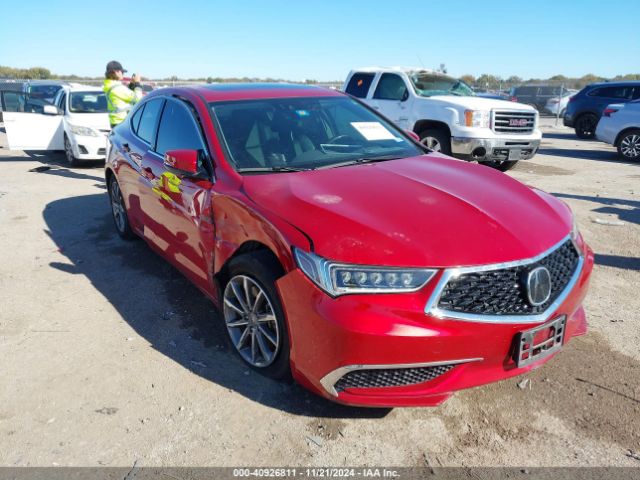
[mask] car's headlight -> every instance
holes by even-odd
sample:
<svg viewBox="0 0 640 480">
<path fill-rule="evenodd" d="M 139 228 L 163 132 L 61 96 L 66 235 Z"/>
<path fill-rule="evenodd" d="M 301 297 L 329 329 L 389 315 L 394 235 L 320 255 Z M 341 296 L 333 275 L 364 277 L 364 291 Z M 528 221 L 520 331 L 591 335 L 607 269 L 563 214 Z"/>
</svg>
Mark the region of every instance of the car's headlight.
<svg viewBox="0 0 640 480">
<path fill-rule="evenodd" d="M 72 133 L 76 135 L 83 136 L 98 136 L 98 133 L 93 129 L 89 127 L 80 126 L 72 125 L 70 123 L 69 127 Z"/>
<path fill-rule="evenodd" d="M 489 127 L 489 111 L 471 110 L 465 110 L 465 125 L 468 127 L 476 127 L 485 128 Z"/>
<path fill-rule="evenodd" d="M 435 274 L 438 270 L 428 269 L 367 266 L 337 263 L 329 261 L 317 255 L 294 248 L 294 254 L 297 265 L 317 286 L 332 296 L 336 296 L 353 293 L 395 293 L 416 291 L 423 287 Z"/>
</svg>

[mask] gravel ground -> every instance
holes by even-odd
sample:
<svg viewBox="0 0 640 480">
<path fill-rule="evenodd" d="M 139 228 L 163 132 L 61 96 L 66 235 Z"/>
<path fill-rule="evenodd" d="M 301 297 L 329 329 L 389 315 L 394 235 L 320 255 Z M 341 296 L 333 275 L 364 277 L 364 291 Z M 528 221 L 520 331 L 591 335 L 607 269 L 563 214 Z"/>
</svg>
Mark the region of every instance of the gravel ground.
<svg viewBox="0 0 640 480">
<path fill-rule="evenodd" d="M 530 385 L 519 389 L 523 377 L 461 392 L 438 408 L 378 410 L 349 408 L 328 403 L 293 385 L 277 384 L 248 371 L 227 346 L 217 313 L 196 289 L 141 242 L 124 243 L 117 239 L 111 222 L 101 165 L 68 169 L 61 154 L 31 155 L 0 148 L 0 253 L 0 289 L 3 307 L 0 316 L 0 466 L 132 466 L 192 465 L 207 466 L 311 465 L 468 466 L 640 466 L 628 451 L 640 451 L 640 331 L 637 313 L 640 309 L 640 165 L 617 161 L 613 147 L 595 142 L 578 140 L 569 129 L 555 128 L 547 118 L 542 149 L 532 161 L 523 162 L 509 175 L 558 195 L 573 207 L 583 234 L 596 253 L 597 264 L 586 306 L 591 329 L 588 335 L 572 341 L 553 361 L 526 376 Z"/>
</svg>

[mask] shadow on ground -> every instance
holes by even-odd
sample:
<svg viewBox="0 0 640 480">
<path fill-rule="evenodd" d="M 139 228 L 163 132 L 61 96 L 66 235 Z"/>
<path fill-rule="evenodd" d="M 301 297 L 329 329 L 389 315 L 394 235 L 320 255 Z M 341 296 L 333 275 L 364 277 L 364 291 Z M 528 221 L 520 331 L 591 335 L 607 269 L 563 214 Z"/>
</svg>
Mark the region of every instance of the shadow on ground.
<svg viewBox="0 0 640 480">
<path fill-rule="evenodd" d="M 378 418 L 386 416 L 390 410 L 353 408 L 331 403 L 306 391 L 297 385 L 278 383 L 249 370 L 227 343 L 227 335 L 219 315 L 209 300 L 176 270 L 149 249 L 143 241 L 123 242 L 117 235 L 113 225 L 107 197 L 105 193 L 61 199 L 48 204 L 43 213 L 50 236 L 70 263 L 52 262 L 50 266 L 68 274 L 86 276 L 97 290 L 116 308 L 120 316 L 158 351 L 195 374 L 272 408 L 303 416 L 334 418 Z"/>
<path fill-rule="evenodd" d="M 603 205 L 590 211 L 603 214 L 616 215 L 619 220 L 631 223 L 640 224 L 640 201 L 624 199 L 601 197 L 573 194 L 554 192 L 553 195 L 560 198 L 567 198 L 591 202 Z"/>
<path fill-rule="evenodd" d="M 104 165 L 104 161 L 86 161 L 71 170 L 68 166 L 64 153 L 60 152 L 25 152 L 25 156 L 0 156 L 0 164 L 12 162 L 17 163 L 39 161 L 41 165 L 27 169 L 34 174 L 42 174 L 58 176 L 77 179 L 85 179 L 100 182 L 104 182 L 103 171 Z M 83 172 L 95 173 L 95 175 Z"/>
</svg>

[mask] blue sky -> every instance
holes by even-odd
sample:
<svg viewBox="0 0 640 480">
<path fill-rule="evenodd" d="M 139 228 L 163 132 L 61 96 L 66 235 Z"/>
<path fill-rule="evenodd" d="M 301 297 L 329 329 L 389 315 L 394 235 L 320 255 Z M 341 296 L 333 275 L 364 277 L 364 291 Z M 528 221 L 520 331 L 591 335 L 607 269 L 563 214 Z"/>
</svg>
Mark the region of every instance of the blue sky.
<svg viewBox="0 0 640 480">
<path fill-rule="evenodd" d="M 453 75 L 491 73 L 503 76 L 546 77 L 556 74 L 579 76 L 589 73 L 609 77 L 618 74 L 640 72 L 640 0 L 545 0 L 421 1 L 363 0 L 280 0 L 200 1 L 184 0 L 167 2 L 105 0 L 98 2 L 23 0 L 2 8 L 0 34 L 0 64 L 16 67 L 42 66 L 60 74 L 101 75 L 108 60 L 117 59 L 131 72 L 138 72 L 147 77 L 241 76 L 328 80 L 342 80 L 352 67 L 375 65 L 423 65 L 430 69 L 444 63 Z"/>
</svg>

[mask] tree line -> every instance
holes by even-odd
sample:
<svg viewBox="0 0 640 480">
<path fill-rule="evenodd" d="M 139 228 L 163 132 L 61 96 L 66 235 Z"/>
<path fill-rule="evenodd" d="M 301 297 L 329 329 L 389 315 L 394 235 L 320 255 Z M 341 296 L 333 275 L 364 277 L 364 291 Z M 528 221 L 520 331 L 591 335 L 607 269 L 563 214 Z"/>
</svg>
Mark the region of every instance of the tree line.
<svg viewBox="0 0 640 480">
<path fill-rule="evenodd" d="M 640 80 L 640 74 L 632 74 L 618 75 L 612 78 L 603 77 L 592 74 L 587 74 L 579 78 L 556 75 L 546 79 L 536 78 L 524 79 L 515 75 L 504 78 L 490 74 L 483 74 L 477 77 L 470 74 L 466 74 L 459 77 L 466 83 L 478 89 L 499 90 L 504 90 L 517 85 L 537 83 L 544 83 L 562 85 L 566 88 L 579 89 L 591 83 L 604 81 L 633 80 Z M 86 80 L 98 80 L 103 78 L 102 76 L 92 77 L 84 77 L 76 75 L 58 75 L 43 67 L 35 67 L 23 69 L 4 66 L 0 66 L 0 79 L 53 79 L 81 81 Z M 154 81 L 171 82 L 188 81 L 209 83 L 252 82 L 262 81 L 271 82 L 285 81 L 284 79 L 247 77 L 218 77 L 180 78 L 176 76 L 171 76 Z M 341 80 L 334 82 L 319 82 L 311 78 L 303 82 L 310 84 L 319 83 L 341 83 Z M 439 71 L 446 74 L 446 65 L 441 64 Z"/>
</svg>

